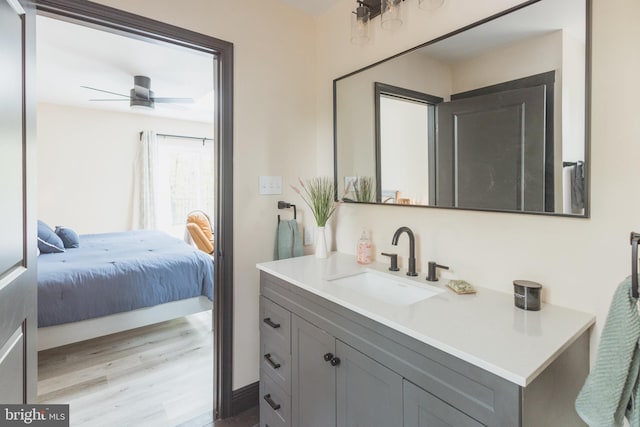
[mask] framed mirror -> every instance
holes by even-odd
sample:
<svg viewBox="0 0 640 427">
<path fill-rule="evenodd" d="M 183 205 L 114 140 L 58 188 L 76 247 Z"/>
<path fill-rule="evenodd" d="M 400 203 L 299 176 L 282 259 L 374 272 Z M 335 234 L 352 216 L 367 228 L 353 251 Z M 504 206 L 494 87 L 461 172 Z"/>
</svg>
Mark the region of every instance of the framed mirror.
<svg viewBox="0 0 640 427">
<path fill-rule="evenodd" d="M 347 202 L 371 203 L 589 217 L 589 175 L 590 0 L 533 0 L 387 59 L 334 80 L 334 150 L 336 195 L 344 194 Z"/>
</svg>

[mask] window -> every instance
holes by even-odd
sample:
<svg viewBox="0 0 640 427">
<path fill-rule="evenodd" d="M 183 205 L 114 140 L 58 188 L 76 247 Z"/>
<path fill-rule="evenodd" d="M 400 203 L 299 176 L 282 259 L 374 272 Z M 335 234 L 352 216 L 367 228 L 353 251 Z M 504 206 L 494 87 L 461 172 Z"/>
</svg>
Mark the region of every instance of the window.
<svg viewBox="0 0 640 427">
<path fill-rule="evenodd" d="M 214 151 L 213 141 L 209 140 L 181 139 L 161 136 L 158 140 L 158 167 L 157 171 L 158 193 L 158 224 L 159 228 L 179 238 L 183 237 L 186 217 L 192 210 L 203 210 L 213 221 L 215 188 Z"/>
</svg>

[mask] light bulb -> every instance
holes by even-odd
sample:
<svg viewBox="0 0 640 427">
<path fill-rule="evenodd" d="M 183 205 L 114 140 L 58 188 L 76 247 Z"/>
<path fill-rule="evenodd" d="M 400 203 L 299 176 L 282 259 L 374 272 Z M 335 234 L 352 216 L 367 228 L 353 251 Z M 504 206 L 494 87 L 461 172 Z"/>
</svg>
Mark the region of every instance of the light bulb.
<svg viewBox="0 0 640 427">
<path fill-rule="evenodd" d="M 352 15 L 351 28 L 351 42 L 355 44 L 361 45 L 367 43 L 369 40 L 369 25 L 370 12 L 368 7 L 361 2 L 356 10 Z"/>
<path fill-rule="evenodd" d="M 383 29 L 392 30 L 397 28 L 402 25 L 402 21 L 400 15 L 400 6 L 401 0 L 381 0 L 381 25 Z"/>
</svg>

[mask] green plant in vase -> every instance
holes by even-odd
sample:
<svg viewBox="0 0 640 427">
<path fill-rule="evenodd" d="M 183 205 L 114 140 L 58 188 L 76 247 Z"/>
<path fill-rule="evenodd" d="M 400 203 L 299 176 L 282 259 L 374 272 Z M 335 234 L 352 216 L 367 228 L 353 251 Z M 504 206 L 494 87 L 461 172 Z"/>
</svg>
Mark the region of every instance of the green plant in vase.
<svg viewBox="0 0 640 427">
<path fill-rule="evenodd" d="M 299 178 L 301 189 L 291 186 L 295 192 L 299 194 L 303 200 L 310 208 L 315 218 L 317 227 L 316 240 L 316 258 L 327 258 L 326 240 L 324 230 L 327 222 L 335 211 L 338 203 L 335 200 L 335 193 L 333 180 L 327 177 L 316 177 L 310 179 L 305 182 Z"/>
<path fill-rule="evenodd" d="M 373 178 L 365 176 L 359 176 L 356 181 L 353 189 L 355 201 L 360 202 L 370 202 L 373 200 L 374 192 L 375 191 Z"/>
</svg>

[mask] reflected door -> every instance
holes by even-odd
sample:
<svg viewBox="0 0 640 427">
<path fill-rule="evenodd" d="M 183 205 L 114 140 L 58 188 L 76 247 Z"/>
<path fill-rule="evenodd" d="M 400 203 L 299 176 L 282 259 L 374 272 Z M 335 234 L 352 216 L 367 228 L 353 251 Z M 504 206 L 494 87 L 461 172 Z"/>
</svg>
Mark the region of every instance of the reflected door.
<svg viewBox="0 0 640 427">
<path fill-rule="evenodd" d="M 438 206 L 519 211 L 544 211 L 545 206 L 545 86 L 538 86 L 479 96 L 443 103 L 437 105 L 437 134 L 435 152 L 435 199 Z"/>
</svg>

